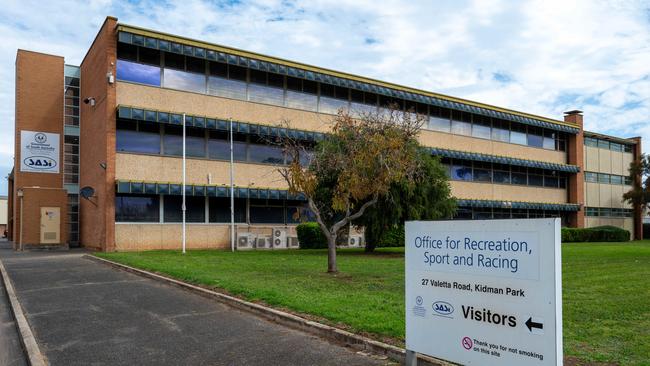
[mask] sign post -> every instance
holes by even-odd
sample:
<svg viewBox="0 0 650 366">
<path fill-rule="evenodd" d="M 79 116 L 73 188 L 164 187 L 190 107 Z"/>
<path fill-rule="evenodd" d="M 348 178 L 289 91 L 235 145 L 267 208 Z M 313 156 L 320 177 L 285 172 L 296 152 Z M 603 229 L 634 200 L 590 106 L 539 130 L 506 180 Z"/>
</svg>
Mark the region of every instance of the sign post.
<svg viewBox="0 0 650 366">
<path fill-rule="evenodd" d="M 407 222 L 405 247 L 406 265 L 406 348 L 411 351 L 466 365 L 562 365 L 563 359 L 562 343 L 561 256 L 560 218 L 548 219 L 478 220 L 465 221 Z"/>
</svg>

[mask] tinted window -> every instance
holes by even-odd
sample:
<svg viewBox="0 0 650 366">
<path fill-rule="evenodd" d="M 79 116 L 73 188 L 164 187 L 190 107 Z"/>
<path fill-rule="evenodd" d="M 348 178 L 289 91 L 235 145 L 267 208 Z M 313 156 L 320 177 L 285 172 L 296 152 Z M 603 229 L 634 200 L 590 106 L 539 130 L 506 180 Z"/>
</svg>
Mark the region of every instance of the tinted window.
<svg viewBox="0 0 650 366">
<path fill-rule="evenodd" d="M 194 73 L 164 68 L 164 87 L 199 93 L 206 93 L 206 78 L 204 74 Z"/>
<path fill-rule="evenodd" d="M 186 222 L 195 223 L 201 223 L 205 222 L 205 197 L 186 196 Z M 182 222 L 182 196 L 164 196 L 164 222 L 169 222 L 173 223 Z"/>
<path fill-rule="evenodd" d="M 458 180 L 462 180 L 471 181 L 472 179 L 472 169 L 471 165 L 462 165 L 454 164 L 451 168 L 451 179 Z"/>
<path fill-rule="evenodd" d="M 160 154 L 160 133 L 145 132 L 141 132 L 130 130 L 124 130 L 118 129 L 116 132 L 116 151 L 121 152 L 148 153 L 153 154 Z"/>
<path fill-rule="evenodd" d="M 116 194 L 115 201 L 115 220 L 118 222 L 159 222 L 159 196 L 145 195 L 132 195 Z"/>
<path fill-rule="evenodd" d="M 209 197 L 209 222 L 214 223 L 226 223 L 231 222 L 231 203 L 229 197 Z M 235 208 L 234 220 L 238 223 L 242 223 L 246 222 L 246 199 L 242 198 L 234 198 Z"/>
</svg>

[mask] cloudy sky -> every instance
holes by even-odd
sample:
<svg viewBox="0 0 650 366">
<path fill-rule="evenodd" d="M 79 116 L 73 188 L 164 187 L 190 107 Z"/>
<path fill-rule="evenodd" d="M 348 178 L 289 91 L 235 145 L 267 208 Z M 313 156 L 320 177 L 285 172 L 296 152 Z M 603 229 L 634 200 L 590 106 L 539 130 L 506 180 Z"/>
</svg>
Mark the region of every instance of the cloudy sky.
<svg viewBox="0 0 650 366">
<path fill-rule="evenodd" d="M 624 137 L 643 136 L 645 151 L 650 151 L 650 1 L 620 0 L 507 1 L 493 0 L 459 1 L 407 0 L 403 1 L 349 0 L 292 1 L 284 0 L 226 1 L 177 0 L 161 1 L 60 0 L 54 1 L 4 0 L 0 12 L 0 167 L 0 177 L 6 177 L 13 163 L 15 53 L 18 48 L 62 55 L 68 64 L 79 64 L 105 17 L 113 14 L 121 22 L 280 57 L 559 119 L 564 111 L 578 108 L 585 112 L 586 129 Z M 6 194 L 5 179 L 0 182 L 0 194 Z"/>
</svg>

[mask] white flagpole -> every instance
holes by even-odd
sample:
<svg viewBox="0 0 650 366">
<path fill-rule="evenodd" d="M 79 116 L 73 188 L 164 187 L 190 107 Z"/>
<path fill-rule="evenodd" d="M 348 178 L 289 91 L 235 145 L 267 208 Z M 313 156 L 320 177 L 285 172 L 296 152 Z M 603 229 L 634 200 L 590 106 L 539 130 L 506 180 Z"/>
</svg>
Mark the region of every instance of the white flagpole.
<svg viewBox="0 0 650 366">
<path fill-rule="evenodd" d="M 234 203 L 234 153 L 233 130 L 233 125 L 232 118 L 230 118 L 230 180 L 230 193 L 231 215 L 231 251 L 234 252 L 235 248 L 235 236 Z"/>
<path fill-rule="evenodd" d="M 185 254 L 186 252 L 186 116 L 183 112 L 182 141 L 182 253 Z"/>
</svg>

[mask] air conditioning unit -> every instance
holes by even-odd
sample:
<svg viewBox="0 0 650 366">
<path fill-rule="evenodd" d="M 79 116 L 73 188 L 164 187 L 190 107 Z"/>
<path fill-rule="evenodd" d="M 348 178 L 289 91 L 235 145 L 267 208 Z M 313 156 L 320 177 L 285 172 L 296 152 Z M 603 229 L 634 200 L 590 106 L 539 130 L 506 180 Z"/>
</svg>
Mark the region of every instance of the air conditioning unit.
<svg viewBox="0 0 650 366">
<path fill-rule="evenodd" d="M 287 232 L 286 228 L 279 227 L 273 229 L 272 241 L 272 245 L 274 249 L 286 249 L 287 247 Z"/>
<path fill-rule="evenodd" d="M 299 244 L 298 237 L 296 236 L 288 236 L 287 239 L 287 244 L 288 248 L 295 248 L 295 249 L 299 248 Z"/>
<path fill-rule="evenodd" d="M 363 235 L 356 234 L 354 235 L 350 235 L 348 247 L 361 247 L 363 244 Z"/>
<path fill-rule="evenodd" d="M 236 246 L 238 250 L 247 250 L 254 249 L 255 245 L 255 242 L 256 238 L 254 234 L 250 233 L 238 233 L 237 237 Z"/>
<path fill-rule="evenodd" d="M 271 241 L 271 237 L 267 236 L 258 236 L 256 242 L 256 249 L 270 249 L 272 248 Z"/>
</svg>

